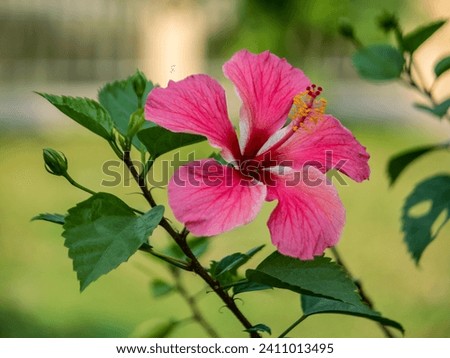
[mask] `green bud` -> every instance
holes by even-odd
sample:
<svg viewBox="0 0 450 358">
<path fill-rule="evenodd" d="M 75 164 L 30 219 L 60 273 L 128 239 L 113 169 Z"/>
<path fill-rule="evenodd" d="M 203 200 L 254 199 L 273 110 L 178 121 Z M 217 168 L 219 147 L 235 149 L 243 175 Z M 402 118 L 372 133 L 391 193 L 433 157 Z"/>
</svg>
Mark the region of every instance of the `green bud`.
<svg viewBox="0 0 450 358">
<path fill-rule="evenodd" d="M 387 33 L 393 30 L 395 30 L 399 29 L 399 26 L 398 19 L 395 14 L 386 11 L 380 15 L 377 19 L 378 26 L 385 32 Z"/>
<path fill-rule="evenodd" d="M 67 159 L 63 153 L 50 148 L 45 148 L 43 151 L 43 156 L 45 164 L 45 169 L 51 174 L 59 176 L 64 176 L 67 172 L 68 167 L 68 163 Z"/>
<path fill-rule="evenodd" d="M 133 88 L 138 98 L 141 99 L 143 96 L 147 84 L 147 80 L 146 77 L 142 71 L 137 70 L 137 72 L 133 75 L 133 79 L 132 84 L 133 84 Z"/>
<path fill-rule="evenodd" d="M 355 39 L 354 30 L 354 29 L 350 22 L 346 19 L 340 19 L 338 29 L 339 33 L 344 37 L 351 40 Z"/>
<path fill-rule="evenodd" d="M 143 108 L 139 108 L 134 112 L 130 115 L 130 117 L 128 125 L 127 134 L 128 138 L 132 138 L 141 128 L 145 121 L 144 114 L 144 110 Z"/>
</svg>

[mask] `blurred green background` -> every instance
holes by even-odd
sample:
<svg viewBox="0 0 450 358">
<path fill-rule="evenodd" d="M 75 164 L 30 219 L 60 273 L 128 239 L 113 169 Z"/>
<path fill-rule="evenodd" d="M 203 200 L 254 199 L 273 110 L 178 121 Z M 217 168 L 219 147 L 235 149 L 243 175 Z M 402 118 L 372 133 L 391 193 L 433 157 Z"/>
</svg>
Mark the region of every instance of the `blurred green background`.
<svg viewBox="0 0 450 358">
<path fill-rule="evenodd" d="M 165 266 L 140 253 L 81 293 L 61 238 L 61 227 L 44 222 L 30 222 L 30 218 L 41 212 L 63 212 L 88 197 L 61 179 L 47 174 L 42 164 L 42 148 L 50 147 L 63 151 L 69 160 L 69 172 L 78 181 L 94 190 L 113 192 L 137 208 L 146 208 L 135 187 L 126 180 L 114 188 L 102 188 L 102 164 L 114 157 L 107 145 L 63 116 L 31 91 L 95 97 L 101 83 L 131 75 L 137 67 L 144 69 L 148 77 L 164 86 L 169 79 L 179 79 L 194 72 L 206 72 L 218 78 L 226 88 L 232 119 L 237 120 L 238 102 L 231 85 L 222 77 L 221 66 L 237 49 L 247 48 L 255 52 L 268 49 L 302 68 L 311 79 L 324 87 L 330 110 L 350 128 L 371 154 L 372 175 L 369 181 L 359 184 L 337 185 L 347 211 L 347 223 L 339 247 L 344 260 L 383 314 L 402 323 L 408 337 L 446 337 L 450 336 L 449 227 L 445 228 L 425 252 L 419 267 L 415 266 L 402 241 L 400 211 L 404 199 L 419 180 L 448 169 L 450 162 L 448 153 L 436 152 L 419 161 L 405 172 L 393 188 L 389 188 L 385 170 L 388 157 L 404 149 L 447 139 L 450 127 L 410 108 L 416 95 L 397 84 L 368 84 L 358 79 L 348 60 L 353 48 L 339 37 L 337 30 L 340 19 L 347 18 L 357 29 L 359 36 L 368 42 L 390 41 L 376 27 L 375 19 L 384 9 L 397 12 L 407 29 L 450 13 L 449 5 L 444 1 L 402 1 L 380 1 L 373 5 L 352 0 L 288 1 L 144 1 L 96 0 L 73 2 L 5 0 L 0 3 L 0 102 L 0 199 L 0 337 L 127 337 L 145 321 L 158 322 L 190 315 L 183 300 L 174 294 L 158 299 L 152 297 L 149 286 L 153 278 L 171 279 Z M 276 335 L 301 316 L 298 296 L 289 292 L 274 290 L 244 294 L 238 303 L 251 321 L 268 324 Z M 204 264 L 236 251 L 245 251 L 263 243 L 268 245 L 249 264 L 254 266 L 273 250 L 265 223 L 274 205 L 270 202 L 251 225 L 211 239 L 211 250 L 201 259 Z M 353 317 L 323 315 L 310 317 L 292 332 L 293 337 L 380 337 L 382 333 L 373 322 Z M 239 325 L 213 294 L 202 294 L 199 299 L 209 320 L 223 336 L 244 336 Z M 441 46 L 449 29 L 447 25 L 418 55 L 425 67 L 449 49 Z M 171 333 L 176 337 L 205 337 L 205 332 L 194 323 L 185 323 Z M 193 294 L 204 288 L 197 278 L 182 274 L 187 286 Z M 185 158 L 194 147 L 198 158 L 208 156 L 212 151 L 206 144 L 183 149 Z M 163 247 L 169 242 L 165 234 L 159 227 L 152 238 L 152 245 Z M 154 190 L 159 203 L 166 203 L 164 190 Z M 448 92 L 448 76 L 437 88 Z M 154 171 L 163 170 L 160 161 Z"/>
</svg>

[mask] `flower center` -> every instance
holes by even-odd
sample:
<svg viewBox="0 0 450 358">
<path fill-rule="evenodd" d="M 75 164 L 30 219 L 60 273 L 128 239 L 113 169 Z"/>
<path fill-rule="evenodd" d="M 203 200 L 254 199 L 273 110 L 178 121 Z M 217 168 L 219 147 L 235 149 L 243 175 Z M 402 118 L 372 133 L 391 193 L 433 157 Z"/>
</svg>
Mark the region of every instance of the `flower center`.
<svg viewBox="0 0 450 358">
<path fill-rule="evenodd" d="M 311 85 L 307 87 L 305 91 L 300 93 L 295 96 L 293 102 L 293 106 L 289 114 L 289 118 L 292 122 L 292 129 L 294 132 L 301 128 L 306 119 L 310 119 L 316 124 L 325 111 L 327 102 L 324 98 L 317 98 L 322 93 L 322 87 L 318 87 L 314 84 Z"/>
</svg>

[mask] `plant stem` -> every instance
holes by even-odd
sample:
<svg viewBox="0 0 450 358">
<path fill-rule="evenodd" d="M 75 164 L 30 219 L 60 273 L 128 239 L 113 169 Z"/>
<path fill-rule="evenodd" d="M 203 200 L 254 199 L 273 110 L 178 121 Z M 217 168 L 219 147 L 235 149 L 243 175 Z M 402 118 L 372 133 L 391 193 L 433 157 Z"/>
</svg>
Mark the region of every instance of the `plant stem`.
<svg viewBox="0 0 450 358">
<path fill-rule="evenodd" d="M 283 338 L 298 325 L 305 320 L 308 316 L 304 315 L 302 316 L 290 326 L 282 333 L 280 334 L 278 338 Z"/>
<path fill-rule="evenodd" d="M 165 255 L 154 250 L 151 246 L 147 244 L 143 244 L 139 249 L 140 250 L 150 254 L 151 255 L 156 257 L 179 268 L 187 271 L 191 271 L 187 262 Z"/>
<path fill-rule="evenodd" d="M 175 286 L 179 293 L 185 300 L 189 306 L 192 312 L 192 317 L 207 333 L 210 337 L 214 338 L 218 338 L 219 336 L 215 330 L 206 320 L 200 310 L 194 296 L 190 295 L 180 279 L 180 271 L 174 267 L 170 267 L 170 270 L 175 281 Z"/>
<path fill-rule="evenodd" d="M 188 231 L 184 229 L 182 233 L 180 233 L 173 228 L 164 216 L 161 220 L 160 225 L 166 230 L 190 261 L 189 264 L 189 269 L 194 272 L 202 278 L 221 299 L 225 303 L 226 307 L 230 310 L 246 329 L 254 327 L 239 309 L 234 300 L 220 285 L 220 283 L 213 279 L 205 268 L 200 263 L 197 258 L 188 245 L 186 239 Z M 157 205 L 151 193 L 147 187 L 145 177 L 140 175 L 139 174 L 133 164 L 131 158 L 129 151 L 125 151 L 122 159 L 136 182 L 139 186 L 145 198 L 151 207 L 153 207 Z M 260 334 L 256 332 L 249 332 L 250 336 L 254 338 L 261 338 Z"/>
<path fill-rule="evenodd" d="M 332 247 L 331 250 L 334 256 L 337 263 L 344 268 L 344 269 L 347 273 L 353 280 L 359 291 L 361 297 L 364 302 L 372 309 L 374 309 L 374 305 L 372 301 L 363 289 L 361 282 L 359 280 L 355 280 L 347 267 L 343 262 L 341 257 L 339 253 L 335 247 Z M 394 335 L 390 332 L 386 326 L 379 322 L 377 322 L 378 325 L 383 332 L 386 337 L 389 338 L 394 338 Z"/>
<path fill-rule="evenodd" d="M 78 183 L 67 173 L 64 176 L 70 184 L 92 195 L 94 195 L 97 193 L 85 187 Z"/>
</svg>

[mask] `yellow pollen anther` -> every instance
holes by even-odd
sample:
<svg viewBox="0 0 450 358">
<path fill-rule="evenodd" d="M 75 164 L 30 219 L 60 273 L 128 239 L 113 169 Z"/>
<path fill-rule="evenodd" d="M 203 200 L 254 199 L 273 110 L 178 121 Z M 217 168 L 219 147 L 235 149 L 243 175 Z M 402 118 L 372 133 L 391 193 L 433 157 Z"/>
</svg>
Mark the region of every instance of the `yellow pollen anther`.
<svg viewBox="0 0 450 358">
<path fill-rule="evenodd" d="M 292 129 L 295 133 L 300 127 L 303 127 L 303 123 L 306 119 L 310 119 L 315 124 L 319 121 L 325 112 L 327 101 L 323 98 L 316 98 L 322 93 L 322 88 L 315 85 L 311 85 L 306 88 L 306 91 L 300 93 L 295 96 L 293 100 L 293 105 L 289 114 L 289 118 L 293 123 Z"/>
</svg>

